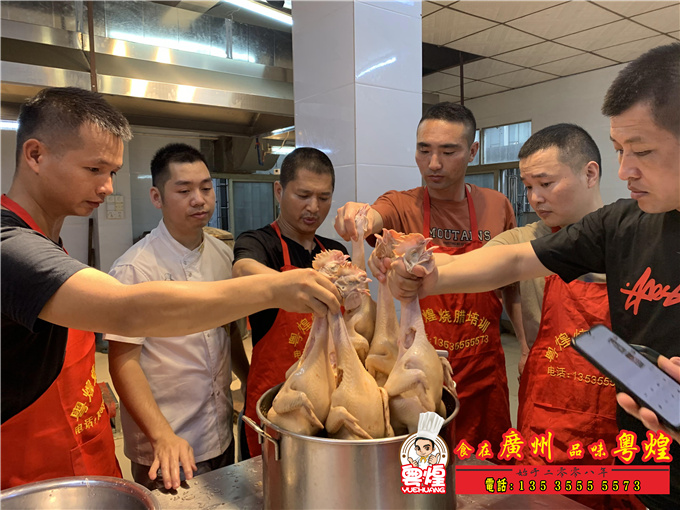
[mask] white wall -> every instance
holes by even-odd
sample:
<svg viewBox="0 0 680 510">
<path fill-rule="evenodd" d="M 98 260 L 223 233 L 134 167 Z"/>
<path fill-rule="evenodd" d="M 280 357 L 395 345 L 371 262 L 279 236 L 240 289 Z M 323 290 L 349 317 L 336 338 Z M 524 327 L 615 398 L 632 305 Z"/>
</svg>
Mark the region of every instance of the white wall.
<svg viewBox="0 0 680 510">
<path fill-rule="evenodd" d="M 130 143 L 125 143 L 123 165 L 113 180 L 114 194 L 124 195 L 124 219 L 107 219 L 107 203 L 102 204 L 96 212 L 95 249 L 96 253 L 97 267 L 107 273 L 113 262 L 132 245 L 132 221 L 130 197 L 130 160 L 129 151 Z"/>
<path fill-rule="evenodd" d="M 415 130 L 422 111 L 422 27 L 420 2 L 355 0 L 351 1 L 310 2 L 297 0 L 293 2 L 293 42 L 296 145 L 317 147 L 328 155 L 335 168 L 336 184 L 330 213 L 318 231 L 320 235 L 340 240 L 333 226 L 336 210 L 349 201 L 372 202 L 389 189 L 409 189 L 419 185 L 421 179 L 414 160 Z"/>
<path fill-rule="evenodd" d="M 502 93 L 466 101 L 465 105 L 474 113 L 479 128 L 489 127 L 529 120 L 532 120 L 532 133 L 550 125 L 565 122 L 577 124 L 585 129 L 593 138 L 597 144 L 602 156 L 603 173 L 601 183 L 601 194 L 605 204 L 613 202 L 620 198 L 629 198 L 626 183 L 617 178 L 618 164 L 609 135 L 609 120 L 600 111 L 606 91 L 618 73 L 624 66 L 618 65 Z"/>
</svg>

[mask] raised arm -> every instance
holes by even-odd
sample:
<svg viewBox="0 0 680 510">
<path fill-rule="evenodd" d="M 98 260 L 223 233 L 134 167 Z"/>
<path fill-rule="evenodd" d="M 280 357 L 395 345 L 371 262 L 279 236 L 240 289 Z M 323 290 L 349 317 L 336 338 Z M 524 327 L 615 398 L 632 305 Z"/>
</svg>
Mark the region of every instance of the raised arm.
<svg viewBox="0 0 680 510">
<path fill-rule="evenodd" d="M 186 440 L 176 435 L 155 401 L 149 384 L 139 362 L 142 345 L 115 341 L 109 341 L 109 370 L 115 387 L 122 401 L 132 417 L 153 446 L 154 460 L 148 473 L 151 480 L 155 480 L 159 466 L 166 489 L 177 488 L 181 484 L 179 468 L 181 462 L 187 480 L 192 479 L 196 466 L 192 447 Z"/>
<path fill-rule="evenodd" d="M 453 256 L 451 261 L 439 268 L 439 276 L 436 282 L 425 282 L 423 291 L 429 294 L 460 293 L 468 293 L 488 291 L 519 281 L 545 276 L 552 274 L 540 261 L 536 255 L 530 243 L 523 243 L 515 245 L 490 247 L 458 256 Z"/>
<path fill-rule="evenodd" d="M 149 282 L 126 286 L 110 276 L 90 267 L 76 272 L 60 287 L 43 308 L 39 316 L 43 320 L 71 328 L 117 334 L 123 336 L 180 336 L 211 329 L 266 308 L 282 308 L 288 311 L 325 315 L 329 310 L 336 314 L 340 309 L 339 296 L 336 288 L 329 280 L 312 269 L 301 269 L 273 274 L 252 276 L 215 282 Z"/>
<path fill-rule="evenodd" d="M 356 213 L 367 203 L 349 202 L 338 209 L 335 219 L 334 225 L 337 232 L 345 241 L 358 240 L 355 222 Z M 370 208 L 367 214 L 367 230 L 364 237 L 381 232 L 383 227 L 383 220 L 381 215 L 374 209 Z"/>
<path fill-rule="evenodd" d="M 514 245 L 489 247 L 464 254 L 436 259 L 437 267 L 433 272 L 424 278 L 417 278 L 407 273 L 402 260 L 398 259 L 392 263 L 388 276 L 391 290 L 396 299 L 408 299 L 418 296 L 452 293 L 473 293 L 493 290 L 517 281 L 546 276 L 552 274 L 539 260 L 529 242 Z"/>
</svg>

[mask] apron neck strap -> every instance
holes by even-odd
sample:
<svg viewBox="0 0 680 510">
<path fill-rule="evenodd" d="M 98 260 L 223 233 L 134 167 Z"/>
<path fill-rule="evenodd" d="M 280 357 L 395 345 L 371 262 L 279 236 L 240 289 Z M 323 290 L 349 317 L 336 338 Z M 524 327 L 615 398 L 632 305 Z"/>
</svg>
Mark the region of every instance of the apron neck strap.
<svg viewBox="0 0 680 510">
<path fill-rule="evenodd" d="M 277 221 L 273 221 L 270 225 L 275 231 L 280 240 L 282 248 L 284 260 L 284 266 L 291 266 L 291 263 L 289 251 L 287 243 L 285 242 L 281 233 L 280 227 L 278 225 Z M 314 237 L 316 243 L 320 246 L 323 251 L 325 248 L 317 237 Z"/>
<path fill-rule="evenodd" d="M 4 194 L 0 198 L 1 205 L 18 216 L 32 229 L 47 238 L 50 239 L 42 230 L 26 210 Z M 58 244 L 63 251 L 68 254 L 67 250 L 61 244 L 61 238 Z"/>
<path fill-rule="evenodd" d="M 425 237 L 429 237 L 430 228 L 431 206 L 429 193 L 427 187 L 424 187 L 423 206 L 423 218 L 424 230 L 423 234 Z M 478 231 L 478 227 L 476 213 L 473 200 L 466 184 L 465 187 L 465 195 L 468 203 L 468 207 L 472 240 Z"/>
<path fill-rule="evenodd" d="M 22 219 L 32 229 L 38 232 L 43 235 L 47 236 L 40 228 L 27 211 L 22 207 L 7 196 L 8 195 L 3 194 L 0 198 L 1 203 L 2 207 L 4 207 L 14 213 Z"/>
</svg>

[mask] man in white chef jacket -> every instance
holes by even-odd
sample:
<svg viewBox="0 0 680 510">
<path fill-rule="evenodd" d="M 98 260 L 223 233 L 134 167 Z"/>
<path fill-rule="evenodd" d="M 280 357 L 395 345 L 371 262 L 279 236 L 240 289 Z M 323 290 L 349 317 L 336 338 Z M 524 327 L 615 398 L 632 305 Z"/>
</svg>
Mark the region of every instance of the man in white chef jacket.
<svg viewBox="0 0 680 510">
<path fill-rule="evenodd" d="M 109 354 L 110 373 L 122 403 L 121 413 L 126 455 L 130 460 L 135 481 L 152 489 L 164 485 L 166 489 L 179 486 L 183 469 L 200 474 L 232 464 L 234 460 L 231 393 L 230 338 L 223 326 L 180 338 L 105 336 L 110 341 Z M 230 278 L 234 252 L 222 242 L 202 232 L 212 216 L 215 205 L 215 195 L 210 174 L 203 156 L 198 150 L 185 144 L 170 144 L 157 151 L 151 164 L 153 186 L 150 191 L 151 202 L 164 213 L 159 225 L 115 262 L 109 274 L 126 284 L 163 280 L 182 281 L 216 281 Z M 237 374 L 247 373 L 247 360 L 244 355 L 233 363 L 238 366 Z"/>
</svg>

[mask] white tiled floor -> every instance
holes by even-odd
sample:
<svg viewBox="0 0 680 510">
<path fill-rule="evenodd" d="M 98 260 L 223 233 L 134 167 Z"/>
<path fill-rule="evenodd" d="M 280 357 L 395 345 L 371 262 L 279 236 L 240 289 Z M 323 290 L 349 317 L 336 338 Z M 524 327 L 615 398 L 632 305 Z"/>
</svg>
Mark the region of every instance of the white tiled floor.
<svg viewBox="0 0 680 510">
<path fill-rule="evenodd" d="M 520 349 L 514 335 L 508 334 L 502 334 L 502 344 L 505 352 L 507 373 L 509 389 L 511 418 L 513 426 L 516 426 L 517 408 L 518 376 L 518 365 L 520 354 Z M 116 453 L 124 478 L 132 480 L 130 469 L 130 463 L 123 453 L 123 437 L 122 432 L 114 435 L 116 449 Z M 99 382 L 108 382 L 115 393 L 115 389 L 111 381 L 108 366 L 108 355 L 96 352 L 96 365 L 97 377 Z M 232 392 L 234 400 L 234 407 L 239 410 L 243 407 L 243 397 L 240 391 L 240 382 L 235 377 L 232 386 Z M 245 342 L 246 352 L 249 358 L 252 350 L 249 337 Z M 234 427 L 234 435 L 236 435 L 236 430 Z"/>
</svg>

